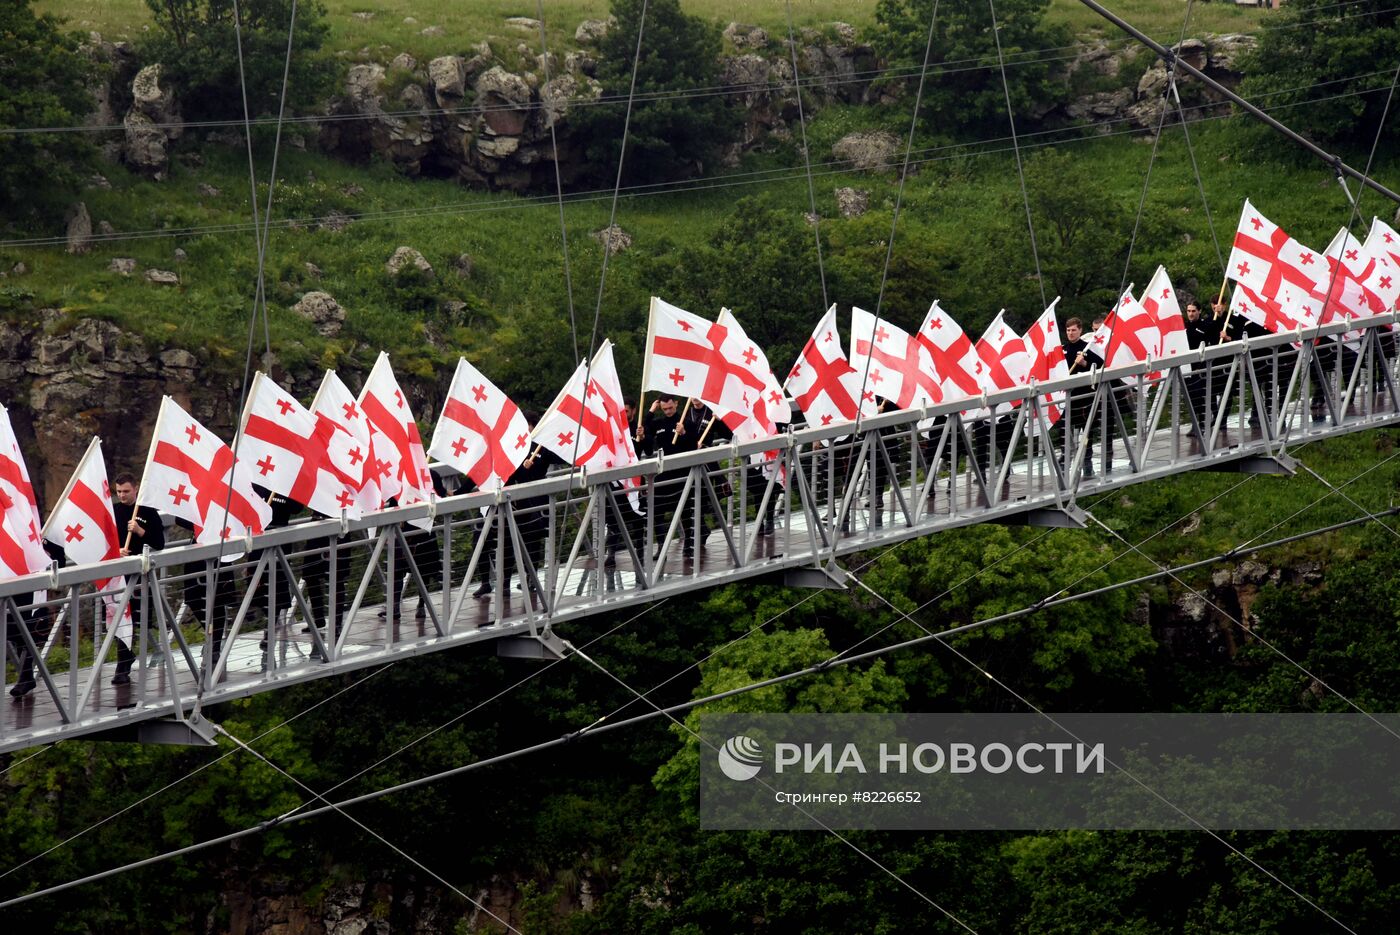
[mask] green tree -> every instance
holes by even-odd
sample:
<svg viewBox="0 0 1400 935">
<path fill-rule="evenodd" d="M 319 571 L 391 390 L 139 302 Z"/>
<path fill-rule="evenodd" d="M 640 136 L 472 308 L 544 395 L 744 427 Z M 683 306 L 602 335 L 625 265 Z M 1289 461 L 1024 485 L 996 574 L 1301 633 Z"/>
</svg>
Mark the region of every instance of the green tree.
<svg viewBox="0 0 1400 935">
<path fill-rule="evenodd" d="M 718 85 L 721 36 L 717 26 L 681 12 L 679 0 L 651 0 L 645 3 L 645 19 L 636 78 L 636 96 L 626 134 L 625 183 L 662 181 L 700 173 L 730 139 L 738 118 L 720 96 L 673 97 L 666 92 Z M 605 97 L 615 98 L 615 104 L 587 108 L 577 122 L 596 179 L 614 181 L 626 115 L 625 103 L 631 84 L 639 28 L 642 24 L 643 0 L 614 0 L 610 8 L 617 21 L 599 45 L 600 61 L 597 74 Z"/>
<path fill-rule="evenodd" d="M 96 68 L 88 57 L 78 53 L 77 35 L 61 31 L 59 20 L 51 16 L 35 16 L 28 0 L 6 0 L 0 3 L 0 128 L 63 127 L 78 124 L 93 104 L 86 88 Z M 0 135 L 0 213 L 51 207 L 94 152 L 86 133 L 18 133 Z"/>
<path fill-rule="evenodd" d="M 741 198 L 705 244 L 691 248 L 676 249 L 669 244 L 660 244 L 642 276 L 666 299 L 710 318 L 727 306 L 735 313 L 750 337 L 764 347 L 770 363 L 780 378 L 800 351 L 823 309 L 813 233 L 796 207 L 779 207 L 770 198 Z"/>
<path fill-rule="evenodd" d="M 241 0 L 238 6 L 239 30 L 235 30 L 233 0 L 145 0 L 158 26 L 141 49 L 146 60 L 161 62 L 177 89 L 186 118 L 207 119 L 241 118 L 244 110 L 239 72 L 239 31 L 249 112 L 254 116 L 278 113 L 293 0 Z M 329 92 L 336 72 L 320 51 L 328 31 L 324 8 L 314 0 L 298 3 L 287 85 L 287 112 L 316 107 Z"/>
<path fill-rule="evenodd" d="M 1395 49 L 1400 46 L 1400 14 L 1392 4 L 1371 0 L 1338 5 L 1330 0 L 1292 0 L 1265 20 L 1255 52 L 1245 64 L 1241 93 L 1249 100 L 1266 103 L 1270 109 L 1288 108 L 1281 118 L 1294 129 L 1324 141 L 1355 144 L 1370 148 L 1386 106 Z M 1383 129 L 1383 141 L 1393 146 L 1400 138 L 1400 130 L 1392 118 Z M 1327 95 L 1319 100 L 1315 87 L 1326 83 Z"/>
<path fill-rule="evenodd" d="M 980 0 L 940 0 L 929 57 L 930 70 L 923 97 L 924 112 L 938 129 L 966 132 L 1006 131 L 1006 101 L 988 4 Z M 1050 63 L 1024 53 L 1068 43 L 1067 28 L 1043 23 L 1051 0 L 1002 0 L 995 6 L 1002 53 L 1007 62 L 1006 77 L 1013 112 L 1020 127 L 1049 113 L 1067 94 L 1064 84 L 1053 74 Z M 879 0 L 876 7 L 877 29 L 873 38 L 877 50 L 892 66 L 918 69 L 924 61 L 933 3 L 913 0 Z"/>
</svg>

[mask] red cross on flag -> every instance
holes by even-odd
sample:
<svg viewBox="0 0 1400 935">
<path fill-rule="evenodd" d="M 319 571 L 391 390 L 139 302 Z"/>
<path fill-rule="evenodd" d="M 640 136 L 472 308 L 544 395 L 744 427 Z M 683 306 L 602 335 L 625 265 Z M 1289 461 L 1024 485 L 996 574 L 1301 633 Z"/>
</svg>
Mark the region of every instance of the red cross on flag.
<svg viewBox="0 0 1400 935">
<path fill-rule="evenodd" d="M 1159 266 L 1141 297 L 1140 304 L 1156 322 L 1158 337 L 1152 356 L 1156 358 L 1168 358 L 1187 353 L 1190 349 L 1184 318 L 1177 294 L 1164 267 Z"/>
<path fill-rule="evenodd" d="M 1055 308 L 1059 300 L 1058 296 L 1034 324 L 1027 331 L 1024 339 L 1030 362 L 1027 372 L 1027 382 L 1041 383 L 1067 378 L 1069 373 L 1063 347 L 1060 340 Z M 1063 390 L 1043 395 L 1044 407 L 1048 423 L 1053 426 L 1061 417 L 1065 394 Z"/>
<path fill-rule="evenodd" d="M 599 470 L 633 464 L 638 460 L 622 408 L 623 396 L 614 362 L 611 341 L 605 340 L 591 362 L 581 362 L 534 429 L 533 436 L 542 447 L 556 454 L 568 464 L 590 470 Z"/>
<path fill-rule="evenodd" d="M 235 461 L 231 448 L 181 408 L 169 395 L 162 400 L 145 467 L 137 503 L 193 523 L 200 545 L 262 533 L 272 516 L 270 506 L 252 490 L 252 474 L 246 461 Z M 240 553 L 228 553 L 224 560 L 236 558 Z"/>
<path fill-rule="evenodd" d="M 1316 323 L 1315 318 L 1311 315 L 1296 318 L 1276 302 L 1264 299 L 1246 287 L 1237 283 L 1232 294 L 1230 308 L 1232 313 L 1265 328 L 1274 333 L 1285 333 L 1313 327 Z"/>
<path fill-rule="evenodd" d="M 363 466 L 349 453 L 358 446 L 350 432 L 329 418 L 309 411 L 290 393 L 259 371 L 248 397 L 242 421 L 242 437 L 238 444 L 240 461 L 247 465 L 257 484 L 325 516 L 358 518 L 361 514 L 358 492 L 363 476 Z"/>
<path fill-rule="evenodd" d="M 873 416 L 878 410 L 873 401 L 867 400 L 857 407 L 862 375 L 856 371 L 846 358 L 837 326 L 836 309 L 834 303 L 816 327 L 790 372 L 785 387 L 804 414 L 809 425 L 821 427 L 836 423 L 856 421 L 858 414 Z"/>
<path fill-rule="evenodd" d="M 334 371 L 327 370 L 310 408 L 315 417 L 330 420 L 348 433 L 353 441 L 343 453 L 342 467 L 348 467 L 353 477 L 358 479 L 359 485 L 355 492 L 361 514 L 381 509 L 384 501 L 379 484 L 379 462 L 376 458 L 371 429 L 355 397 Z"/>
<path fill-rule="evenodd" d="M 43 538 L 63 549 L 67 560 L 70 564 L 90 564 L 120 557 L 121 539 L 116 524 L 100 438 L 93 438 L 61 495 L 56 502 L 42 531 Z M 109 581 L 100 581 L 95 584 L 100 591 L 108 587 Z"/>
<path fill-rule="evenodd" d="M 1308 304 L 1320 309 L 1328 273 L 1326 259 L 1289 236 L 1260 213 L 1246 199 L 1227 267 L 1229 277 L 1247 288 L 1260 298 L 1273 301 L 1296 317 Z"/>
<path fill-rule="evenodd" d="M 518 406 L 464 358 L 460 359 L 427 452 L 432 457 L 455 468 L 470 479 L 481 490 L 494 490 L 504 485 L 528 455 L 530 427 Z"/>
<path fill-rule="evenodd" d="M 1375 261 L 1376 266 L 1366 281 L 1367 287 L 1380 297 L 1386 309 L 1393 310 L 1400 308 L 1400 236 L 1389 226 L 1377 218 L 1374 219 L 1363 248 Z"/>
<path fill-rule="evenodd" d="M 863 401 L 873 403 L 875 397 L 887 399 L 900 409 L 936 404 L 943 401 L 943 392 L 936 377 L 932 358 L 921 342 L 904 330 L 857 307 L 852 307 L 852 344 L 851 365 L 858 375 Z"/>
<path fill-rule="evenodd" d="M 945 397 L 950 400 L 968 398 L 980 395 L 985 388 L 980 373 L 986 366 L 981 364 L 975 346 L 959 324 L 935 300 L 917 334 L 918 341 L 928 353 L 932 362 L 935 376 Z"/>
<path fill-rule="evenodd" d="M 433 487 L 419 431 L 407 401 L 392 371 L 387 353 L 381 352 L 360 394 L 358 406 L 371 427 L 376 461 L 375 469 L 382 494 L 386 498 L 396 498 L 398 506 L 406 506 L 429 499 Z M 412 523 L 427 528 L 431 521 L 425 519 Z"/>
<path fill-rule="evenodd" d="M 6 408 L 0 405 L 0 509 L 9 528 L 10 556 L 5 562 L 12 575 L 17 576 L 44 570 L 49 566 L 49 559 L 42 546 L 41 537 L 42 523 L 29 474 Z"/>
<path fill-rule="evenodd" d="M 1155 355 L 1159 334 L 1158 321 L 1132 295 L 1131 284 L 1103 323 L 1089 338 L 1089 350 L 1099 357 L 1107 369 L 1149 360 Z"/>
</svg>

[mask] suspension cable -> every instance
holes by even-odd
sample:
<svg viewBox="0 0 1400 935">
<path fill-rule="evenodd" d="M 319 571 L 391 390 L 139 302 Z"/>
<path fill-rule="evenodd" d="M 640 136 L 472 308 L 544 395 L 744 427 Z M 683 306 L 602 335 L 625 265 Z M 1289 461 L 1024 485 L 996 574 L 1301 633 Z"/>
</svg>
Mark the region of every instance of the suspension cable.
<svg viewBox="0 0 1400 935">
<path fill-rule="evenodd" d="M 1038 249 L 1031 209 L 1017 134 L 1015 117 L 1009 92 L 1009 87 L 999 33 L 1000 28 L 996 16 L 994 0 L 988 0 L 992 28 L 1010 131 L 1013 151 L 1026 218 L 1037 284 L 1040 292 L 1042 309 L 1049 307 L 1038 255 Z"/>
<path fill-rule="evenodd" d="M 798 121 L 801 134 L 801 145 L 803 153 L 817 262 L 822 293 L 822 312 L 829 308 L 830 303 L 825 275 L 820 230 L 820 216 L 816 205 L 810 148 L 806 132 L 801 85 L 799 78 L 798 64 L 791 6 L 791 0 L 785 0 L 785 6 L 788 30 L 788 41 L 798 113 Z"/>
<path fill-rule="evenodd" d="M 571 268 L 558 144 L 555 118 L 541 96 L 541 105 L 543 114 L 550 131 L 562 245 L 563 265 L 571 335 L 575 366 L 580 360 L 580 356 L 576 323 L 576 314 L 572 287 Z M 550 56 L 548 49 L 542 0 L 536 0 L 542 53 L 541 60 L 544 79 L 541 85 L 541 92 L 549 86 L 550 78 L 549 66 Z"/>
</svg>

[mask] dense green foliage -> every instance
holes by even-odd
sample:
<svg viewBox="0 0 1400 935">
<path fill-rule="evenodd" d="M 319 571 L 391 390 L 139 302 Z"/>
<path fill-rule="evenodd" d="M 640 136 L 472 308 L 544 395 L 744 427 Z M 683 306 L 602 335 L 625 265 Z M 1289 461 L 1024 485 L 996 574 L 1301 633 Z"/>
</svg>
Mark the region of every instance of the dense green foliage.
<svg viewBox="0 0 1400 935">
<path fill-rule="evenodd" d="M 157 28 L 141 46 L 146 60 L 160 62 L 178 91 L 186 119 L 241 119 L 244 113 L 245 86 L 249 116 L 277 115 L 281 101 L 284 66 L 288 67 L 286 108 L 288 114 L 313 109 L 321 105 L 335 78 L 335 68 L 319 52 L 328 34 L 324 8 L 314 0 L 297 3 L 289 65 L 287 65 L 289 27 L 292 23 L 292 0 L 242 0 L 237 4 L 238 22 L 232 0 L 146 0 Z"/>
<path fill-rule="evenodd" d="M 1007 94 L 1020 130 L 1048 113 L 1065 98 L 1065 88 L 1042 51 L 1067 44 L 1069 35 L 1064 28 L 1045 24 L 1050 0 L 1003 0 L 994 7 L 998 29 L 993 32 L 990 6 L 977 0 L 941 0 L 936 4 L 911 0 L 879 0 L 876 9 L 875 45 L 889 64 L 914 71 L 904 82 L 912 93 L 927 52 L 928 75 L 923 92 L 923 114 L 939 132 L 970 133 L 1004 132 L 1007 128 Z M 1005 88 L 997 52 L 998 34 L 1005 67 Z M 930 19 L 934 30 L 930 44 Z"/>
<path fill-rule="evenodd" d="M 78 124 L 93 105 L 87 86 L 97 70 L 89 57 L 78 53 L 78 38 L 63 31 L 55 17 L 34 15 L 30 0 L 3 0 L 0 4 L 0 128 L 37 128 L 64 127 Z M 0 214 L 11 215 L 32 208 L 49 208 L 62 200 L 64 191 L 94 152 L 88 136 L 75 133 L 0 133 Z"/>
<path fill-rule="evenodd" d="M 1381 147 L 1394 146 L 1400 135 L 1394 120 L 1381 121 L 1390 105 L 1389 95 L 1400 38 L 1400 14 L 1393 5 L 1376 0 L 1339 4 L 1324 0 L 1301 0 L 1284 4 L 1280 13 L 1267 21 L 1259 36 L 1259 46 L 1245 65 L 1247 76 L 1241 90 L 1245 97 L 1273 108 L 1287 108 L 1284 119 L 1291 127 L 1323 141 L 1369 147 L 1380 132 Z M 1326 87 L 1325 95 L 1319 94 L 1317 87 Z"/>
<path fill-rule="evenodd" d="M 611 105 L 587 108 L 576 123 L 586 144 L 593 182 L 613 183 L 617 174 L 620 143 L 627 128 L 623 182 L 632 184 L 666 181 L 700 173 L 714 162 L 736 127 L 736 116 L 720 95 L 677 95 L 666 93 L 686 89 L 711 88 L 719 84 L 720 27 L 682 12 L 679 0 L 614 0 L 611 9 L 617 21 L 599 45 L 600 59 L 597 76 Z M 626 105 L 633 86 L 634 62 L 636 99 L 629 119 Z"/>
</svg>

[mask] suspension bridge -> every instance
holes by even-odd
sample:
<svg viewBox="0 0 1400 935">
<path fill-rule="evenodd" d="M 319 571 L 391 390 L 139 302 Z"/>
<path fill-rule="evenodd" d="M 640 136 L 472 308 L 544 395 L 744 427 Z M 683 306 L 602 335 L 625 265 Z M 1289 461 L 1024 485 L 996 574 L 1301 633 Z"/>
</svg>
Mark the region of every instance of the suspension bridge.
<svg viewBox="0 0 1400 935">
<path fill-rule="evenodd" d="M 879 415 L 852 425 L 800 429 L 774 440 L 716 446 L 606 471 L 561 473 L 543 480 L 382 511 L 355 521 L 312 520 L 251 537 L 240 560 L 219 564 L 220 546 L 190 546 L 10 580 L 0 585 L 4 613 L 41 622 L 18 630 L 34 660 L 37 689 L 0 712 L 0 753 L 74 737 L 170 743 L 213 743 L 202 707 L 435 651 L 488 641 L 503 655 L 551 658 L 557 653 L 556 627 L 740 580 L 760 578 L 800 586 L 843 588 L 842 558 L 918 536 L 982 522 L 1084 527 L 1083 496 L 1198 470 L 1291 475 L 1290 445 L 1400 423 L 1391 313 L 1365 321 L 1359 342 L 1329 356 L 1287 334 L 1199 349 L 1186 356 L 1086 374 L 969 401 Z M 109 685 L 114 631 L 106 625 L 103 599 L 132 610 L 138 656 L 129 684 Z M 641 475 L 644 516 L 631 510 L 621 480 Z M 1316 331 L 1325 344 L 1356 324 L 1340 322 Z M 775 470 L 752 470 L 750 456 L 764 452 Z M 1052 428 L 1051 398 L 1065 410 L 1059 425 Z M 35 591 L 44 597 L 22 610 Z"/>
</svg>

